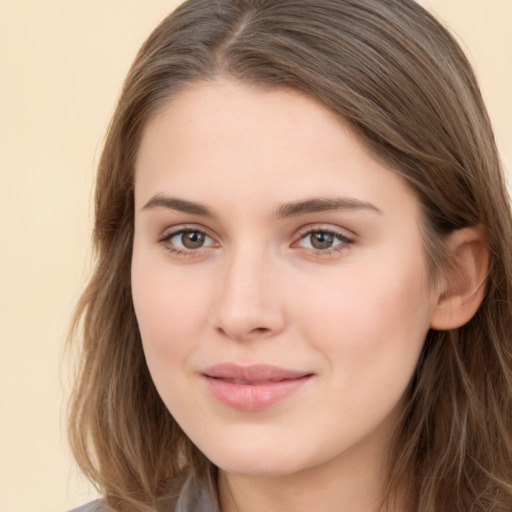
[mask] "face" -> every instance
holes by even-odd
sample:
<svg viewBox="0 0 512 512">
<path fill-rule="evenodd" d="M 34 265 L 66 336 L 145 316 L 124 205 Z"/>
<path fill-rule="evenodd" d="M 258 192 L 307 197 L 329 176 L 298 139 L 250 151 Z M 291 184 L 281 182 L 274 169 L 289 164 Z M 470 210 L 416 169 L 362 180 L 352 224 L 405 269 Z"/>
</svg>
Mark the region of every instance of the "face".
<svg viewBox="0 0 512 512">
<path fill-rule="evenodd" d="M 364 466 L 372 463 L 387 445 L 427 332 L 435 302 L 420 234 L 421 215 L 417 200 L 400 177 L 372 158 L 345 124 L 316 102 L 294 91 L 261 89 L 225 81 L 197 83 L 176 95 L 146 127 L 136 165 L 135 203 L 136 207 L 132 271 L 133 298 L 148 367 L 164 403 L 185 432 L 206 456 L 227 473 L 251 475 L 285 475 L 313 468 L 357 461 Z"/>
</svg>

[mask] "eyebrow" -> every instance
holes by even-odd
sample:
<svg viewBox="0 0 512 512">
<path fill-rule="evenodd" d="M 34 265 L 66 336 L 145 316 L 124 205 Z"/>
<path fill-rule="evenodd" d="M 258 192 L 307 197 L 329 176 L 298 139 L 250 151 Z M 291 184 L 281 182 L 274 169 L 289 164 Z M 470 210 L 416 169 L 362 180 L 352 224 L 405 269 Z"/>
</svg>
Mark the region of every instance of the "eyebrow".
<svg viewBox="0 0 512 512">
<path fill-rule="evenodd" d="M 158 194 L 150 199 L 141 210 L 151 210 L 161 208 L 171 209 L 190 214 L 206 217 L 215 217 L 211 209 L 199 203 L 177 198 L 169 197 Z"/>
<path fill-rule="evenodd" d="M 382 214 L 382 210 L 371 203 L 352 198 L 339 197 L 337 198 L 313 198 L 301 201 L 285 203 L 279 206 L 275 211 L 273 216 L 277 219 L 282 219 L 320 212 L 343 210 L 364 210 L 371 211 Z M 142 210 L 151 210 L 161 208 L 170 209 L 194 215 L 211 218 L 215 217 L 213 211 L 208 207 L 203 204 L 182 199 L 157 194 L 153 197 L 143 206 Z"/>
<path fill-rule="evenodd" d="M 382 214 L 382 210 L 371 203 L 359 200 L 354 198 L 339 197 L 337 198 L 314 198 L 302 201 L 286 203 L 280 206 L 275 213 L 275 217 L 278 219 L 288 218 L 308 214 L 327 211 L 348 210 L 367 210 Z"/>
</svg>

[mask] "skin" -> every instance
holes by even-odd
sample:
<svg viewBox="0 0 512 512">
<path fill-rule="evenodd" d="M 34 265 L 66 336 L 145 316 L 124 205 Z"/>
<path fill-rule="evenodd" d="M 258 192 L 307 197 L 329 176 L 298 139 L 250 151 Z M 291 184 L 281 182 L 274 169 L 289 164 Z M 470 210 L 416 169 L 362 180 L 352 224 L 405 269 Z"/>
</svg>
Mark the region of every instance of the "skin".
<svg viewBox="0 0 512 512">
<path fill-rule="evenodd" d="M 148 366 L 163 401 L 190 439 L 220 468 L 219 491 L 223 511 L 258 511 L 377 512 L 386 470 L 385 459 L 407 385 L 410 381 L 439 298 L 429 278 L 420 230 L 421 216 L 418 201 L 402 179 L 371 157 L 346 125 L 316 101 L 290 90 L 267 90 L 224 80 L 196 83 L 176 95 L 146 126 L 136 164 L 135 204 L 136 208 L 132 271 L 133 298 Z M 216 400 L 200 375 L 205 368 L 225 361 L 243 365 L 262 363 L 309 372 L 312 376 L 298 391 L 274 405 L 255 411 L 239 411 Z M 322 211 L 291 211 L 283 217 L 283 204 L 314 199 L 345 199 L 341 207 Z M 204 243 L 196 248 L 185 247 L 181 229 L 204 233 Z M 333 242 L 329 249 L 318 249 L 311 229 Z M 168 197 L 200 204 L 205 208 L 183 211 L 183 203 L 169 202 Z"/>
</svg>

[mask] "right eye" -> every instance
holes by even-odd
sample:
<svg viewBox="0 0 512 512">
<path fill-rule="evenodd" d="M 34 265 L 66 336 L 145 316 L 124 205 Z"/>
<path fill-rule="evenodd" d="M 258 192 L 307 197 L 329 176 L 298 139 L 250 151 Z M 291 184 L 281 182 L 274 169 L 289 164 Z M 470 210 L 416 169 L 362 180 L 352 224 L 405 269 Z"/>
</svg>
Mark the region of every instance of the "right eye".
<svg viewBox="0 0 512 512">
<path fill-rule="evenodd" d="M 160 241 L 166 248 L 172 252 L 183 254 L 193 252 L 206 247 L 210 247 L 216 245 L 213 239 L 201 230 L 195 229 L 189 229 L 184 228 L 171 232 L 165 235 Z"/>
</svg>

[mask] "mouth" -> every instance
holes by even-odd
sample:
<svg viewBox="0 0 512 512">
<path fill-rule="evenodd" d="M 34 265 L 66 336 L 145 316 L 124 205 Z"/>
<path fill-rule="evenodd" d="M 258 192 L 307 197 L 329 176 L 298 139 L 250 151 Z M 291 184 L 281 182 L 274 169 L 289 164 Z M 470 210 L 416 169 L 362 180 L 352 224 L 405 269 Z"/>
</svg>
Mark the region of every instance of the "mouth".
<svg viewBox="0 0 512 512">
<path fill-rule="evenodd" d="M 231 408 L 243 411 L 253 411 L 265 409 L 292 396 L 314 377 L 314 373 L 282 368 L 270 365 L 258 365 L 242 366 L 230 363 L 225 363 L 205 369 L 201 374 L 205 381 L 210 392 L 215 399 Z"/>
</svg>

